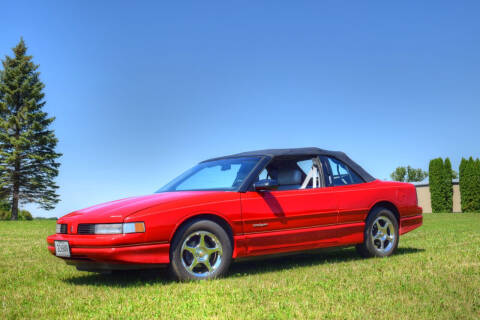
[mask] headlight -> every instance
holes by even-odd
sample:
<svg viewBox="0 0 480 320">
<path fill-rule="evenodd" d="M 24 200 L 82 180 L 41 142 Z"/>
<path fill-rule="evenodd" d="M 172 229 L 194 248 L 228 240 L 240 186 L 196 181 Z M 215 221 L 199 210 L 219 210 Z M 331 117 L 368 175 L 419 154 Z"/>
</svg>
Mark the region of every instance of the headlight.
<svg viewBox="0 0 480 320">
<path fill-rule="evenodd" d="M 94 234 L 119 234 L 123 233 L 123 224 L 119 223 L 121 224 L 95 224 L 94 230 Z"/>
<path fill-rule="evenodd" d="M 94 234 L 114 234 L 141 233 L 145 232 L 145 226 L 143 222 L 135 222 L 131 223 L 127 223 L 107 224 L 94 224 Z"/>
</svg>

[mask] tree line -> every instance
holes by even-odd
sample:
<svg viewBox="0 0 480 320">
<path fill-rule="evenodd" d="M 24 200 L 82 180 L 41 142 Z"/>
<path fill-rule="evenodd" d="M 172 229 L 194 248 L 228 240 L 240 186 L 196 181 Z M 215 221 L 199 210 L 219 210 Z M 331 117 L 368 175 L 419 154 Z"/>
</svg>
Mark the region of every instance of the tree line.
<svg viewBox="0 0 480 320">
<path fill-rule="evenodd" d="M 397 167 L 391 175 L 392 180 L 404 182 L 417 182 L 422 181 L 429 176 L 429 184 L 432 212 L 453 212 L 453 186 L 452 179 L 459 179 L 459 185 L 461 201 L 461 208 L 462 212 L 480 212 L 480 159 L 474 159 L 471 157 L 468 159 L 462 158 L 458 173 L 453 169 L 449 158 L 444 159 L 438 158 L 432 159 L 429 164 L 429 169 L 427 173 L 421 169 L 415 169 L 409 166 L 405 167 Z"/>
<path fill-rule="evenodd" d="M 432 212 L 452 212 L 453 202 L 453 191 L 452 178 L 455 178 L 451 174 L 451 163 L 447 157 L 444 162 L 441 158 L 437 158 L 430 161 L 429 172 L 430 179 L 429 183 L 431 198 Z M 471 156 L 469 159 L 462 158 L 459 168 L 459 185 L 461 201 L 461 208 L 462 212 L 480 212 L 480 159 L 474 160 Z"/>
</svg>

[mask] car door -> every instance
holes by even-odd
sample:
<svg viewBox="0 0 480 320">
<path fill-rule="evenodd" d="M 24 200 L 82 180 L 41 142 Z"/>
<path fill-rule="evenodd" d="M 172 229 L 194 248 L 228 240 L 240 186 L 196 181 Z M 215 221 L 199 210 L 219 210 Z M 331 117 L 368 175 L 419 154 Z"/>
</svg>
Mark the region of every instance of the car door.
<svg viewBox="0 0 480 320">
<path fill-rule="evenodd" d="M 368 191 L 367 183 L 353 170 L 341 161 L 335 158 L 326 156 L 322 156 L 321 161 L 326 170 L 325 177 L 327 188 L 334 190 L 338 199 L 338 241 L 342 244 L 356 243 L 363 241 L 364 223 L 372 200 Z"/>
<path fill-rule="evenodd" d="M 279 186 L 278 190 L 260 191 L 248 191 L 241 196 L 244 233 L 246 237 L 249 255 L 265 254 L 314 248 L 331 245 L 335 242 L 336 231 L 335 227 L 338 218 L 337 199 L 333 189 L 324 187 L 323 173 L 319 159 L 315 157 L 308 159 L 291 159 L 274 161 L 261 173 L 258 179 L 262 179 L 276 171 Z M 305 186 L 305 181 L 315 166 L 318 171 L 318 183 L 314 183 L 314 178 Z M 300 180 L 298 174 L 302 175 Z"/>
</svg>

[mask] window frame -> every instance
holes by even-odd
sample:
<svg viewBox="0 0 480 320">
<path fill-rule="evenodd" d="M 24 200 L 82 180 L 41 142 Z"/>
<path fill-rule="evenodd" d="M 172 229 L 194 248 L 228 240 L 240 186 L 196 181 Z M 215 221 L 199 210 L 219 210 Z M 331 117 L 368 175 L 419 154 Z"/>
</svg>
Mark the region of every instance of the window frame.
<svg viewBox="0 0 480 320">
<path fill-rule="evenodd" d="M 348 165 L 344 162 L 333 156 L 322 155 L 319 160 L 323 163 L 321 164 L 326 167 L 328 174 L 328 175 L 332 177 L 332 181 L 331 185 L 328 180 L 327 182 L 327 177 L 323 177 L 325 178 L 325 186 L 328 187 L 337 187 L 355 185 L 366 183 L 365 179 L 354 170 Z M 328 160 L 328 158 L 334 159 L 336 161 L 340 163 L 346 168 L 352 172 L 358 177 L 361 182 L 359 183 L 353 183 L 342 185 L 337 185 L 337 186 L 333 184 L 333 173 L 332 169 Z"/>
<path fill-rule="evenodd" d="M 310 156 L 298 156 L 276 157 L 269 157 L 267 161 L 265 161 L 262 167 L 256 169 L 258 170 L 253 170 L 251 175 L 249 178 L 250 182 L 246 191 L 256 191 L 253 185 L 256 177 L 257 177 L 274 161 L 283 158 L 287 159 L 290 158 L 295 161 L 297 168 L 303 172 L 303 169 L 298 165 L 298 161 L 309 160 L 313 161 L 311 162 L 316 164 L 319 169 L 319 179 L 320 185 L 316 188 L 295 189 L 287 190 L 272 190 L 276 192 L 285 191 L 297 191 L 314 190 L 323 188 L 327 187 L 325 174 L 323 169 L 324 165 L 321 160 L 321 156 L 317 155 L 312 155 Z"/>
<path fill-rule="evenodd" d="M 181 192 L 190 191 L 194 192 L 199 191 L 213 191 L 236 192 L 244 192 L 245 186 L 248 186 L 251 180 L 255 175 L 256 171 L 259 173 L 258 169 L 264 165 L 262 164 L 266 161 L 265 157 L 251 156 L 242 157 L 233 157 L 224 159 L 226 160 L 231 159 L 256 159 L 257 161 L 254 166 L 247 175 L 244 180 L 240 185 L 235 188 L 230 189 L 220 188 L 201 189 L 183 190 L 176 190 L 177 186 L 181 185 L 185 181 L 191 177 L 194 174 L 200 170 L 193 171 L 198 165 L 210 162 L 217 161 L 217 160 L 204 161 L 199 163 L 193 167 L 184 172 L 178 176 L 156 191 L 155 193 L 172 192 Z"/>
</svg>

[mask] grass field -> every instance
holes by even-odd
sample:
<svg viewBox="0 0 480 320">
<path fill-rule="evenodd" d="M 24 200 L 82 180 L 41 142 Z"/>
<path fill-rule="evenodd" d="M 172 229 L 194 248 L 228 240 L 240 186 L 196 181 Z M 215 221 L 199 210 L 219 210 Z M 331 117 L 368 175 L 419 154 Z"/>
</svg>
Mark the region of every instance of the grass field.
<svg viewBox="0 0 480 320">
<path fill-rule="evenodd" d="M 359 257 L 352 248 L 321 251 L 314 254 L 306 254 L 272 259 L 233 263 L 229 276 L 219 280 L 191 283 L 170 282 L 163 271 L 136 272 L 119 275 L 101 275 L 77 271 L 47 252 L 45 237 L 55 231 L 55 221 L 0 222 L 0 319 L 30 318 L 64 318 L 75 319 L 96 318 L 107 319 L 130 318 L 144 319 L 197 318 L 224 319 L 276 319 L 295 318 L 358 319 L 375 318 L 402 319 L 407 318 L 480 319 L 480 214 L 426 214 L 422 228 L 401 237 L 398 254 L 384 259 L 364 259 Z"/>
</svg>

